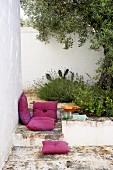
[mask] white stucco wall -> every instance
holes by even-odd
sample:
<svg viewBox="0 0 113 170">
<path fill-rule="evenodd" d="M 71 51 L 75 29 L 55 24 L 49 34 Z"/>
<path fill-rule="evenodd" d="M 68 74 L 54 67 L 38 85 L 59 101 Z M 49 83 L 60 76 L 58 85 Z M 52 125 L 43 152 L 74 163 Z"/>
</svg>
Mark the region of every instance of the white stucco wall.
<svg viewBox="0 0 113 170">
<path fill-rule="evenodd" d="M 113 132 L 112 134 L 113 128 L 113 122 L 111 120 L 97 121 L 85 120 L 87 121 L 71 120 L 63 120 L 62 123 L 62 132 L 64 136 L 64 138 L 63 140 L 68 142 L 70 146 L 100 146 L 109 145 L 113 145 Z"/>
<path fill-rule="evenodd" d="M 21 52 L 22 58 L 22 80 L 23 88 L 28 86 L 32 84 L 34 79 L 35 81 L 37 78 L 41 78 L 46 72 L 51 70 L 56 70 L 56 71 L 60 68 L 64 69 L 65 68 L 69 68 L 71 71 L 79 73 L 80 75 L 84 75 L 85 79 L 87 79 L 86 73 L 89 73 L 92 77 L 95 73 L 95 69 L 97 68 L 97 65 L 95 64 L 100 56 L 102 57 L 103 55 L 103 51 L 98 52 L 92 51 L 94 50 L 89 50 L 89 45 L 88 41 L 83 47 L 78 47 L 78 40 L 76 36 L 74 45 L 72 49 L 66 50 L 63 49 L 64 45 L 59 44 L 53 39 L 52 39 L 50 44 L 46 44 L 37 40 L 36 41 L 36 37 L 37 31 L 32 28 L 28 28 L 24 27 L 22 28 L 21 29 L 21 40 L 22 48 Z"/>
<path fill-rule="evenodd" d="M 20 50 L 20 20 L 20 7 L 19 5 L 20 1 L 18 0 L 1 0 L 0 3 L 0 168 L 1 170 L 4 162 L 4 161 L 7 157 L 10 149 L 12 145 L 12 135 L 18 121 L 18 99 L 20 95 L 21 91 L 21 71 Z"/>
</svg>

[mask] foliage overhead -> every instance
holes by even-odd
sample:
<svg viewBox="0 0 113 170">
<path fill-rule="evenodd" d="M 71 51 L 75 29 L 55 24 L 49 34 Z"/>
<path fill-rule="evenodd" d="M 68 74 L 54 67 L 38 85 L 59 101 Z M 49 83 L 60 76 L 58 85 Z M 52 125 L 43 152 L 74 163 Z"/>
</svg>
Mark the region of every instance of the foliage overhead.
<svg viewBox="0 0 113 170">
<path fill-rule="evenodd" d="M 64 43 L 65 45 L 65 49 L 72 47 L 74 39 L 74 34 L 76 33 L 78 34 L 78 38 L 79 46 L 81 46 L 85 43 L 87 39 L 89 39 L 91 43 L 90 48 L 98 51 L 101 46 L 104 48 L 105 60 L 101 62 L 101 67 L 99 71 L 101 72 L 102 78 L 101 80 L 103 84 L 107 84 L 112 82 L 113 66 L 113 1 L 111 0 L 45 0 L 22 0 L 21 5 L 24 10 L 26 15 L 28 15 L 33 26 L 33 27 L 39 31 L 37 38 L 41 40 L 42 41 L 48 42 L 51 37 L 57 38 L 55 39 L 60 43 Z M 106 83 L 103 79 L 105 80 L 106 78 Z"/>
<path fill-rule="evenodd" d="M 113 1 L 111 0 L 59 0 L 27 0 L 23 0 L 21 3 L 22 7 L 27 15 L 29 16 L 34 28 L 40 31 L 38 37 L 40 40 L 48 42 L 48 41 L 50 37 L 54 37 L 61 43 L 65 43 L 65 47 L 67 48 L 71 46 L 72 46 L 73 40 L 72 33 L 78 33 L 79 37 L 79 44 L 80 46 L 84 44 L 87 38 L 90 38 L 92 43 L 90 48 L 98 49 L 101 45 L 106 46 L 107 50 L 112 43 L 113 46 L 113 25 L 112 27 L 113 19 Z M 113 53 L 113 49 L 109 49 L 108 55 L 109 54 L 110 56 L 111 50 Z"/>
<path fill-rule="evenodd" d="M 20 23 L 21 27 L 32 27 L 32 26 L 31 22 L 27 19 L 23 20 L 24 19 L 20 18 Z"/>
</svg>

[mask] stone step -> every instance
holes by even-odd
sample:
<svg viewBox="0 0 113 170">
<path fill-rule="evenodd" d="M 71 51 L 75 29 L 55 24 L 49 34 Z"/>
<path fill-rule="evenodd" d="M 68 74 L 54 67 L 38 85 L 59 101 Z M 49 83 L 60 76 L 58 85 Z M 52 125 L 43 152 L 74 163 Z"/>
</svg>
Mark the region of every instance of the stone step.
<svg viewBox="0 0 113 170">
<path fill-rule="evenodd" d="M 95 146 L 87 147 L 88 146 L 82 147 L 70 147 L 70 151 L 68 154 L 60 155 L 59 154 L 51 155 L 52 154 L 45 155 L 41 153 L 41 147 L 33 146 L 27 147 L 23 146 L 25 147 L 13 147 L 12 152 L 9 156 L 8 160 L 5 165 L 3 169 L 4 170 L 60 170 L 95 170 L 103 170 L 101 169 L 112 170 L 113 168 L 113 146 L 107 147 L 109 146 L 99 147 L 93 147 Z"/>
<path fill-rule="evenodd" d="M 63 139 L 62 128 L 62 124 L 60 120 L 59 121 L 55 123 L 55 128 L 51 131 L 30 131 L 30 130 L 26 128 L 27 127 L 19 124 L 18 124 L 17 128 L 13 137 L 13 146 L 40 146 L 42 145 L 42 141 L 45 140 L 59 140 Z"/>
</svg>

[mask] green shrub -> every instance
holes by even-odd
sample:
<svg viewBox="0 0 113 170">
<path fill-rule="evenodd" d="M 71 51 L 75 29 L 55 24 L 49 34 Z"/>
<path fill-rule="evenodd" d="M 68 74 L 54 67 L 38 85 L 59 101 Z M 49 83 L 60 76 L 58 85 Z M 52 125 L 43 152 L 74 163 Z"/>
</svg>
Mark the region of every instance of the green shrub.
<svg viewBox="0 0 113 170">
<path fill-rule="evenodd" d="M 85 86 L 85 88 L 79 88 L 79 92 L 77 96 L 75 96 L 75 103 L 79 105 L 81 108 L 81 110 L 82 112 L 88 114 L 86 115 L 95 116 L 93 115 L 98 116 L 113 116 L 113 102 L 112 95 L 113 97 L 112 93 L 113 95 L 112 89 L 109 88 L 105 90 L 106 89 L 102 89 L 102 88 L 95 85 L 93 86 L 87 86 L 89 85 Z"/>
<path fill-rule="evenodd" d="M 88 82 L 84 82 L 84 80 L 83 76 L 78 76 L 78 74 L 75 75 L 74 73 L 69 71 L 69 69 L 65 69 L 63 73 L 60 69 L 58 72 L 56 72 L 51 70 L 49 73 L 46 73 L 46 82 L 44 78 L 42 80 L 38 80 L 38 81 L 34 83 L 35 90 L 38 97 L 45 100 L 51 101 L 68 102 L 75 102 L 75 104 L 79 105 L 81 108 L 80 112 L 88 115 L 89 116 L 113 116 L 113 89 L 112 89 L 109 87 L 105 88 L 107 89 L 103 89 L 97 84 L 89 85 Z"/>
<path fill-rule="evenodd" d="M 72 102 L 73 98 L 74 83 L 72 81 L 64 79 L 57 78 L 57 79 L 51 81 L 46 84 L 42 85 L 37 91 L 37 95 L 42 99 L 51 101 L 50 100 L 56 101 L 56 100 L 60 102 Z"/>
<path fill-rule="evenodd" d="M 34 85 L 37 96 L 41 98 L 42 99 L 51 101 L 50 100 L 56 101 L 56 100 L 60 102 L 72 102 L 74 99 L 75 93 L 77 96 L 78 92 L 78 87 L 84 87 L 85 83 L 84 84 L 83 76 L 78 76 L 78 74 L 75 75 L 73 72 L 69 71 L 69 69 L 65 69 L 63 72 L 60 70 L 57 72 L 51 70 L 50 72 L 45 74 L 46 78 L 46 83 L 43 82 L 45 81 L 43 77 L 43 80 L 41 80 L 35 81 Z"/>
</svg>

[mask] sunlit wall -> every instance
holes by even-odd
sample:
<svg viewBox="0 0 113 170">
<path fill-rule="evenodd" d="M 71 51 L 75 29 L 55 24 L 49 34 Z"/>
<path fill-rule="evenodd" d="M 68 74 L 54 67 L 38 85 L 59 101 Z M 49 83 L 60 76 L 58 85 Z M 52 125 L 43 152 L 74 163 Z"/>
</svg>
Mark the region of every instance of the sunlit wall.
<svg viewBox="0 0 113 170">
<path fill-rule="evenodd" d="M 4 162 L 4 161 L 7 157 L 12 145 L 12 136 L 18 121 L 18 99 L 21 93 L 21 70 L 20 49 L 20 7 L 19 0 L 1 0 L 0 3 L 0 168 L 1 170 Z"/>
<path fill-rule="evenodd" d="M 87 73 L 93 76 L 95 75 L 95 71 L 97 68 L 96 62 L 97 62 L 99 58 L 104 56 L 103 54 L 103 50 L 96 52 L 92 50 L 89 49 L 89 44 L 88 40 L 87 43 L 82 47 L 78 47 L 78 39 L 75 35 L 73 48 L 72 48 L 68 50 L 64 50 L 64 45 L 58 44 L 53 38 L 48 45 L 38 40 L 36 40 L 37 31 L 32 28 L 23 27 L 22 29 L 21 27 L 21 45 L 22 71 L 22 78 L 23 88 L 28 87 L 28 86 L 33 84 L 33 80 L 36 80 L 37 78 L 41 78 L 47 71 L 54 70 L 62 69 L 67 68 L 74 72 L 84 76 L 85 80 L 89 79 L 87 78 L 89 77 L 85 74 Z"/>
</svg>

